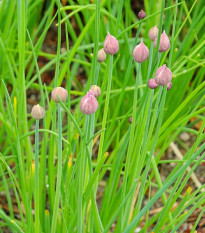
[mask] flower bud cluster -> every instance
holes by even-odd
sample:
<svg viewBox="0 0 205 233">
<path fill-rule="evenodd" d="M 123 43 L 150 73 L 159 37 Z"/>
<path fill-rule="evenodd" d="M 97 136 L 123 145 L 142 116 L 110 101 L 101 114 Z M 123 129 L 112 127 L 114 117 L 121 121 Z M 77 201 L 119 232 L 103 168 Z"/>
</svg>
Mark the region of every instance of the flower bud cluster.
<svg viewBox="0 0 205 233">
<path fill-rule="evenodd" d="M 99 50 L 97 56 L 97 61 L 100 63 L 104 62 L 106 59 L 106 54 L 103 48 Z"/>
<path fill-rule="evenodd" d="M 158 85 L 165 86 L 167 86 L 167 90 L 170 90 L 172 86 L 171 79 L 172 81 L 172 73 L 170 69 L 164 64 L 164 65 L 158 68 L 155 75 L 155 79 L 151 78 L 150 80 L 149 78 L 148 85 L 150 89 L 154 89 L 158 87 Z"/>
<path fill-rule="evenodd" d="M 68 96 L 68 94 L 67 90 L 61 87 L 58 87 L 54 88 L 51 94 L 51 98 L 52 98 L 54 102 L 59 103 L 59 99 L 63 102 L 65 102 Z"/>
<path fill-rule="evenodd" d="M 104 50 L 107 54 L 114 55 L 119 51 L 119 44 L 117 39 L 108 32 L 104 42 Z"/>
<path fill-rule="evenodd" d="M 92 90 L 88 91 L 86 95 L 82 98 L 80 104 L 80 108 L 82 113 L 88 115 L 92 114 L 96 112 L 98 108 L 98 103 L 97 99 L 96 99 L 94 94 Z"/>
<path fill-rule="evenodd" d="M 160 67 L 159 67 L 156 72 L 154 80 L 153 78 L 149 79 L 148 84 L 149 88 L 154 89 L 158 87 L 158 85 L 167 86 L 167 90 L 170 90 L 172 87 L 172 82 L 171 84 L 172 77 L 172 73 L 170 69 L 164 65 Z M 159 52 L 165 52 L 169 50 L 170 46 L 170 41 L 165 31 L 166 30 L 164 30 L 160 37 L 159 44 Z M 157 45 L 158 33 L 159 31 L 157 27 L 155 26 L 154 25 L 149 31 L 148 35 L 150 39 L 150 40 L 154 42 L 154 46 L 156 49 Z"/>
<path fill-rule="evenodd" d="M 52 98 L 54 102 L 58 103 L 60 102 L 59 99 L 63 102 L 65 102 L 68 96 L 68 94 L 67 90 L 61 87 L 56 87 L 56 89 L 55 87 L 51 93 L 51 98 Z M 44 109 L 38 104 L 36 105 L 34 105 L 31 112 L 31 115 L 34 119 L 39 120 L 43 118 L 45 113 Z"/>
<path fill-rule="evenodd" d="M 145 11 L 141 10 L 138 14 L 138 18 L 140 19 L 144 19 L 146 16 L 146 15 Z"/>
<path fill-rule="evenodd" d="M 92 85 L 86 95 L 81 99 L 80 106 L 81 112 L 88 115 L 92 114 L 96 112 L 98 108 L 98 103 L 97 99 L 101 93 L 101 89 L 96 85 Z M 171 79 L 172 81 L 172 73 L 169 68 L 164 65 L 157 69 L 156 73 L 154 78 L 149 79 L 148 84 L 149 88 L 154 89 L 160 85 L 167 86 L 167 90 L 170 90 L 172 86 Z M 119 44 L 117 39 L 108 32 L 106 37 L 104 41 L 104 46 L 98 52 L 97 56 L 97 60 L 100 64 L 106 60 L 106 54 L 115 55 L 119 50 Z M 141 63 L 145 62 L 149 57 L 149 51 L 148 47 L 144 43 L 142 39 L 139 44 L 135 46 L 132 54 L 133 58 L 136 62 Z M 51 97 L 55 103 L 59 103 L 60 101 L 65 102 L 68 96 L 67 90 L 61 87 L 57 87 L 52 90 Z M 161 35 L 159 41 L 159 52 L 164 52 L 169 50 L 170 46 L 170 41 L 164 29 Z M 34 105 L 31 112 L 32 117 L 38 120 L 43 118 L 45 112 L 43 108 L 39 105 Z M 155 49 L 157 45 L 158 33 L 159 31 L 156 25 L 149 30 L 148 35 L 150 39 L 154 44 Z M 143 19 L 146 17 L 146 13 L 142 10 L 138 14 L 138 19 Z"/>
<path fill-rule="evenodd" d="M 100 87 L 96 85 L 92 85 L 87 93 L 81 100 L 80 104 L 80 108 L 82 113 L 88 115 L 92 114 L 96 112 L 98 108 L 98 102 L 96 98 L 100 97 L 101 91 Z"/>
<path fill-rule="evenodd" d="M 39 120 L 43 118 L 45 113 L 44 108 L 42 107 L 38 104 L 33 106 L 31 111 L 31 115 L 34 119 Z"/>
<path fill-rule="evenodd" d="M 143 63 L 145 61 L 149 58 L 149 51 L 147 47 L 143 42 L 141 39 L 141 43 L 135 46 L 134 50 L 133 51 L 133 57 L 135 61 L 139 63 Z"/>
<path fill-rule="evenodd" d="M 168 37 L 165 31 L 165 29 L 162 34 L 161 34 L 159 46 L 159 52 L 165 52 L 169 50 L 170 46 L 170 42 Z M 156 49 L 157 41 L 157 36 L 154 41 L 154 45 Z"/>
</svg>

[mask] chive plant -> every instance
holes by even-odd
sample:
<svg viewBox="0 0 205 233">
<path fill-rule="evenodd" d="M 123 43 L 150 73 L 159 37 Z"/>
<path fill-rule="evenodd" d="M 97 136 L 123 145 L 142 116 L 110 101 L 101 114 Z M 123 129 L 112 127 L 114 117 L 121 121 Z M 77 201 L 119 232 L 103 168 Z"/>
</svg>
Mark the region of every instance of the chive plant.
<svg viewBox="0 0 205 233">
<path fill-rule="evenodd" d="M 34 170 L 35 176 L 35 189 L 34 193 L 35 211 L 35 231 L 36 233 L 40 232 L 40 205 L 39 207 L 40 202 L 39 198 L 40 194 L 39 183 L 39 120 L 43 118 L 44 116 L 44 110 L 40 105 L 36 105 L 32 107 L 31 116 L 35 119 L 36 119 L 35 139 L 35 166 Z"/>
<path fill-rule="evenodd" d="M 118 5 L 106 0 L 86 1 L 26 1 L 28 2 L 2 0 L 0 4 L 0 109 L 0 191 L 6 201 L 0 204 L 0 227 L 4 232 L 9 229 L 13 232 L 54 232 L 59 233 L 80 232 L 121 232 L 125 233 L 134 232 L 137 227 L 142 232 L 176 232 L 180 230 L 195 211 L 199 211 L 191 232 L 196 230 L 204 212 L 204 188 L 203 179 L 192 179 L 198 176 L 197 168 L 204 162 L 204 128 L 205 124 L 204 111 L 205 91 L 204 70 L 205 36 L 203 32 L 205 7 L 202 1 L 144 1 L 143 9 L 136 13 L 130 1 L 120 0 Z M 55 27 L 56 51 L 49 51 L 47 44 L 52 41 L 50 30 Z M 187 132 L 195 141 L 189 144 L 184 143 L 179 136 L 181 132 Z M 165 154 L 169 147 L 175 154 L 180 153 L 180 157 L 168 159 Z M 161 210 L 154 214 L 150 210 L 160 203 Z M 160 166 L 169 166 L 168 175 L 161 172 Z M 41 97 L 40 105 L 36 105 L 39 101 L 39 92 Z M 43 124 L 39 121 L 44 117 Z M 31 105 L 34 105 L 30 114 Z M 34 131 L 34 119 L 36 124 Z"/>
</svg>

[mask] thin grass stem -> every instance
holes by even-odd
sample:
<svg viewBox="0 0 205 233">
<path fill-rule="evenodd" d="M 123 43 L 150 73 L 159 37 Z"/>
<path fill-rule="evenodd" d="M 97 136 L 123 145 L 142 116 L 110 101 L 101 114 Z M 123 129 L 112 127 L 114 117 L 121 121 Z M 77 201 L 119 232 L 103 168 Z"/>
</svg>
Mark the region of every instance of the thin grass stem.
<svg viewBox="0 0 205 233">
<path fill-rule="evenodd" d="M 35 137 L 35 192 L 34 196 L 35 204 L 35 233 L 39 233 L 40 231 L 40 211 L 39 202 L 40 204 L 39 195 L 40 197 L 39 188 L 39 120 L 36 120 Z"/>
<path fill-rule="evenodd" d="M 62 105 L 58 104 L 58 133 L 59 137 L 58 138 L 58 162 L 57 177 L 56 192 L 54 205 L 52 221 L 51 229 L 51 233 L 55 233 L 56 232 L 57 218 L 59 212 L 58 208 L 59 208 L 61 192 L 61 187 L 62 169 L 62 130 L 61 113 L 61 106 Z"/>
</svg>

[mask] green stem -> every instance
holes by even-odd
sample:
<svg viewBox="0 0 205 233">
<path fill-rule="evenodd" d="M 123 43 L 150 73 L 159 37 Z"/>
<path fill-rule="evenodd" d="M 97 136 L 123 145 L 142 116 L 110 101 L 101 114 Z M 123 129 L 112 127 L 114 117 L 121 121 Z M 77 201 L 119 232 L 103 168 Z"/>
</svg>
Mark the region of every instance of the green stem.
<svg viewBox="0 0 205 233">
<path fill-rule="evenodd" d="M 141 68 L 141 64 L 139 62 L 138 66 L 137 75 L 135 85 L 134 98 L 133 102 L 132 117 L 131 131 L 130 135 L 130 139 L 128 147 L 127 158 L 125 169 L 124 184 L 124 191 L 126 190 L 126 186 L 128 174 L 131 158 L 134 145 L 133 146 L 133 141 L 132 141 L 134 137 L 135 130 L 136 118 L 136 111 L 137 100 L 138 84 L 138 80 L 140 73 Z"/>
<path fill-rule="evenodd" d="M 157 167 L 156 160 L 155 162 L 155 158 L 152 154 L 152 165 L 156 180 L 158 184 L 160 190 L 163 186 L 160 176 L 159 171 Z M 162 198 L 164 205 L 167 203 L 167 198 L 165 193 L 163 193 L 162 196 Z M 169 218 L 171 224 L 173 221 L 171 213 L 169 213 Z"/>
<path fill-rule="evenodd" d="M 160 16 L 159 30 L 157 40 L 156 48 L 154 56 L 154 61 L 157 60 L 157 59 L 159 52 L 160 39 L 162 30 L 163 18 L 165 4 L 165 0 L 163 0 L 162 3 L 161 11 Z M 154 64 L 153 62 L 153 64 L 152 67 Z"/>
<path fill-rule="evenodd" d="M 150 78 L 151 72 L 152 63 L 153 51 L 153 46 L 154 44 L 152 40 L 150 49 L 149 54 L 149 61 L 148 70 L 147 81 L 148 83 L 148 81 L 151 77 Z"/>
<path fill-rule="evenodd" d="M 107 94 L 106 97 L 104 111 L 103 116 L 102 129 L 105 129 L 106 123 L 107 118 L 108 110 L 110 95 L 112 79 L 112 75 L 113 61 L 113 55 L 110 55 L 109 71 L 108 76 Z M 102 156 L 104 140 L 105 131 L 104 130 L 101 134 L 99 149 L 98 156 L 98 158 L 99 160 Z"/>
<path fill-rule="evenodd" d="M 98 62 L 96 72 L 94 79 L 94 83 L 92 84 L 97 85 L 98 81 L 99 73 L 100 69 L 100 65 Z"/>
<path fill-rule="evenodd" d="M 174 41 L 176 26 L 177 9 L 178 0 L 176 0 L 175 5 L 176 5 L 174 18 L 173 25 L 172 34 L 171 45 L 169 59 L 168 63 L 168 67 L 171 68 L 172 59 L 174 48 Z"/>
<path fill-rule="evenodd" d="M 39 209 L 39 120 L 36 120 L 35 138 L 35 192 L 34 196 L 35 202 L 35 233 L 39 233 L 40 221 L 39 223 L 40 218 L 39 213 L 40 212 Z"/>
<path fill-rule="evenodd" d="M 69 110 L 71 106 L 70 100 L 70 96 L 71 82 L 70 68 L 69 53 L 69 45 L 68 32 L 68 28 L 67 24 L 65 24 L 66 34 L 66 40 L 67 56 L 67 89 L 68 93 L 67 106 Z M 68 116 L 68 142 L 71 143 L 71 119 L 69 115 Z M 69 147 L 69 151 L 68 156 L 72 155 L 71 154 L 71 144 Z"/>
<path fill-rule="evenodd" d="M 58 162 L 57 177 L 56 192 L 54 205 L 53 216 L 52 220 L 51 233 L 55 233 L 56 231 L 57 220 L 58 212 L 58 207 L 60 202 L 61 186 L 62 168 L 62 131 L 61 114 L 61 106 L 62 105 L 58 104 L 58 135 L 59 133 L 58 142 Z"/>
<path fill-rule="evenodd" d="M 96 7 L 95 11 L 96 9 L 95 20 L 95 30 L 94 47 L 94 52 L 92 64 L 91 71 L 91 75 L 90 84 L 94 84 L 93 83 L 95 79 L 95 76 L 97 64 L 97 58 L 98 48 L 99 40 L 100 24 L 100 0 L 96 0 L 95 3 L 96 1 Z"/>
<path fill-rule="evenodd" d="M 83 229 L 84 223 L 83 225 L 84 219 L 83 200 L 83 196 L 84 186 L 85 177 L 87 161 L 86 153 L 87 153 L 86 149 L 87 145 L 86 145 L 88 133 L 89 133 L 88 129 L 89 125 L 89 117 L 87 114 L 86 116 L 84 129 L 83 142 L 83 149 L 80 156 L 79 166 L 78 175 L 78 192 L 77 201 L 78 207 L 77 214 L 78 212 L 77 219 L 77 232 L 81 233 L 84 231 Z"/>
<path fill-rule="evenodd" d="M 134 145 L 133 142 L 135 132 L 136 118 L 136 111 L 137 99 L 138 85 L 139 77 L 141 70 L 141 65 L 142 64 L 138 63 L 137 78 L 136 76 L 135 86 L 134 97 L 133 104 L 132 115 L 132 119 L 131 130 L 129 143 L 128 148 L 127 157 L 125 167 L 125 173 L 123 179 L 122 196 L 122 200 L 124 199 L 127 187 L 128 176 L 129 172 L 130 164 L 133 153 L 132 154 Z M 124 218 L 122 214 L 124 213 L 121 213 L 121 231 L 123 228 L 124 222 L 123 220 Z"/>
<path fill-rule="evenodd" d="M 17 116 L 18 124 L 18 128 L 19 136 L 24 134 L 28 132 L 27 114 L 26 103 L 26 99 L 25 76 L 25 53 L 26 31 L 26 17 L 27 5 L 27 1 L 19 0 L 17 2 L 17 14 L 18 36 L 19 59 L 18 63 L 19 63 L 18 81 L 19 93 L 18 91 L 17 101 L 22 104 L 18 104 L 18 118 Z M 33 222 L 31 211 L 30 212 L 31 205 L 29 205 L 29 198 L 25 197 L 27 198 L 23 201 L 25 206 L 25 210 L 26 214 L 25 215 L 27 223 L 27 230 L 31 232 L 31 230 Z M 27 154 L 27 171 L 29 171 L 31 167 L 32 153 L 31 147 L 31 143 L 28 138 L 27 138 L 24 143 Z M 22 181 L 21 179 L 21 185 L 24 186 L 25 184 L 25 190 L 29 193 L 28 197 L 31 196 L 31 189 L 28 189 L 28 185 L 27 180 Z M 23 173 L 25 178 L 26 174 L 26 168 L 25 170 L 23 155 L 22 158 L 21 164 L 23 165 L 23 168 L 22 175 Z M 23 144 L 21 144 L 21 150 L 23 150 Z"/>
<path fill-rule="evenodd" d="M 117 20 L 116 24 L 115 33 L 117 35 L 119 27 L 122 14 L 122 11 L 124 0 L 120 0 L 119 2 L 118 9 Z"/>
<path fill-rule="evenodd" d="M 112 132 L 113 134 L 113 130 L 112 130 L 116 123 L 115 120 L 118 114 L 121 107 L 121 104 L 124 98 L 125 93 L 125 89 L 127 86 L 130 76 L 131 68 L 132 70 L 133 58 L 132 53 L 130 53 L 130 55 L 128 65 L 126 71 L 125 77 L 121 91 L 120 98 L 119 96 L 118 105 L 117 103 L 116 108 L 112 119 L 113 119 L 110 125 L 109 130 L 107 134 L 107 139 L 106 143 L 107 145 L 107 141 L 110 139 Z M 135 46 L 137 42 L 139 35 L 141 27 L 141 22 L 137 31 L 136 37 L 135 35 L 134 46 Z M 133 48 L 134 50 L 134 47 Z"/>
</svg>

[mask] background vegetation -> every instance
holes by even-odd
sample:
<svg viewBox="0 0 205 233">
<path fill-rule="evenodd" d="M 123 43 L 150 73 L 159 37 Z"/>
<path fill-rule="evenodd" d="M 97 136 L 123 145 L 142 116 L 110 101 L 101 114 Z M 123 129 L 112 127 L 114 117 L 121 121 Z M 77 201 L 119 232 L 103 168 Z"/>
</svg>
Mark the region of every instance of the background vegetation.
<svg viewBox="0 0 205 233">
<path fill-rule="evenodd" d="M 205 157 L 204 131 L 205 90 L 204 71 L 205 33 L 205 6 L 203 0 L 175 1 L 151 1 L 109 0 L 95 1 L 81 0 L 77 1 L 41 0 L 32 1 L 14 0 L 0 0 L 0 162 L 0 188 L 3 198 L 0 208 L 0 225 L 2 233 L 9 229 L 13 232 L 133 232 L 137 227 L 143 232 L 176 232 L 196 209 L 200 213 L 193 224 L 192 233 L 196 229 L 204 211 L 204 187 L 196 176 L 191 189 L 187 189 L 190 179 Z M 155 25 L 159 26 L 160 31 L 165 30 L 171 41 L 171 48 L 167 53 L 158 54 L 154 48 L 152 59 L 143 63 L 139 72 L 139 66 L 131 60 L 134 46 L 142 39 L 149 49 L 153 46 L 148 37 L 148 30 Z M 30 114 L 31 107 L 38 103 L 46 109 L 46 115 L 40 123 L 39 162 L 39 213 L 34 214 L 34 174 L 36 170 L 34 163 L 34 127 L 35 123 Z M 155 75 L 156 68 L 167 63 L 173 74 L 173 88 L 166 94 L 166 88 L 159 88 L 154 91 L 147 88 L 147 80 Z M 80 111 L 80 100 L 96 80 L 102 93 L 98 100 L 99 107 L 95 115 L 85 117 Z M 98 49 L 102 48 L 107 30 L 119 40 L 120 50 L 114 57 L 113 67 L 109 55 L 104 63 L 98 64 L 96 59 Z M 57 86 L 63 86 L 68 90 L 69 96 L 65 104 L 61 103 L 62 121 L 62 136 L 59 130 L 61 124 L 57 125 L 59 119 L 56 115 L 57 106 L 50 98 L 51 90 Z M 165 153 L 170 146 L 176 149 L 176 141 L 183 149 L 182 158 L 174 161 L 167 158 Z M 187 147 L 178 136 L 183 131 L 195 136 L 194 142 Z M 160 175 L 160 163 L 174 163 L 174 167 L 163 179 Z M 154 209 L 157 201 L 160 201 L 162 209 L 154 214 L 150 214 L 150 209 Z M 137 15 L 142 8 L 148 16 L 139 22 Z M 136 117 L 131 125 L 128 120 L 136 108 Z M 62 156 L 62 163 L 59 162 L 59 152 Z M 56 186 L 56 178 L 62 183 Z M 134 38 L 138 31 L 137 43 Z M 61 138 L 64 142 L 61 149 Z M 137 76 L 137 86 L 134 84 Z M 136 99 L 137 105 L 132 104 Z"/>
</svg>

